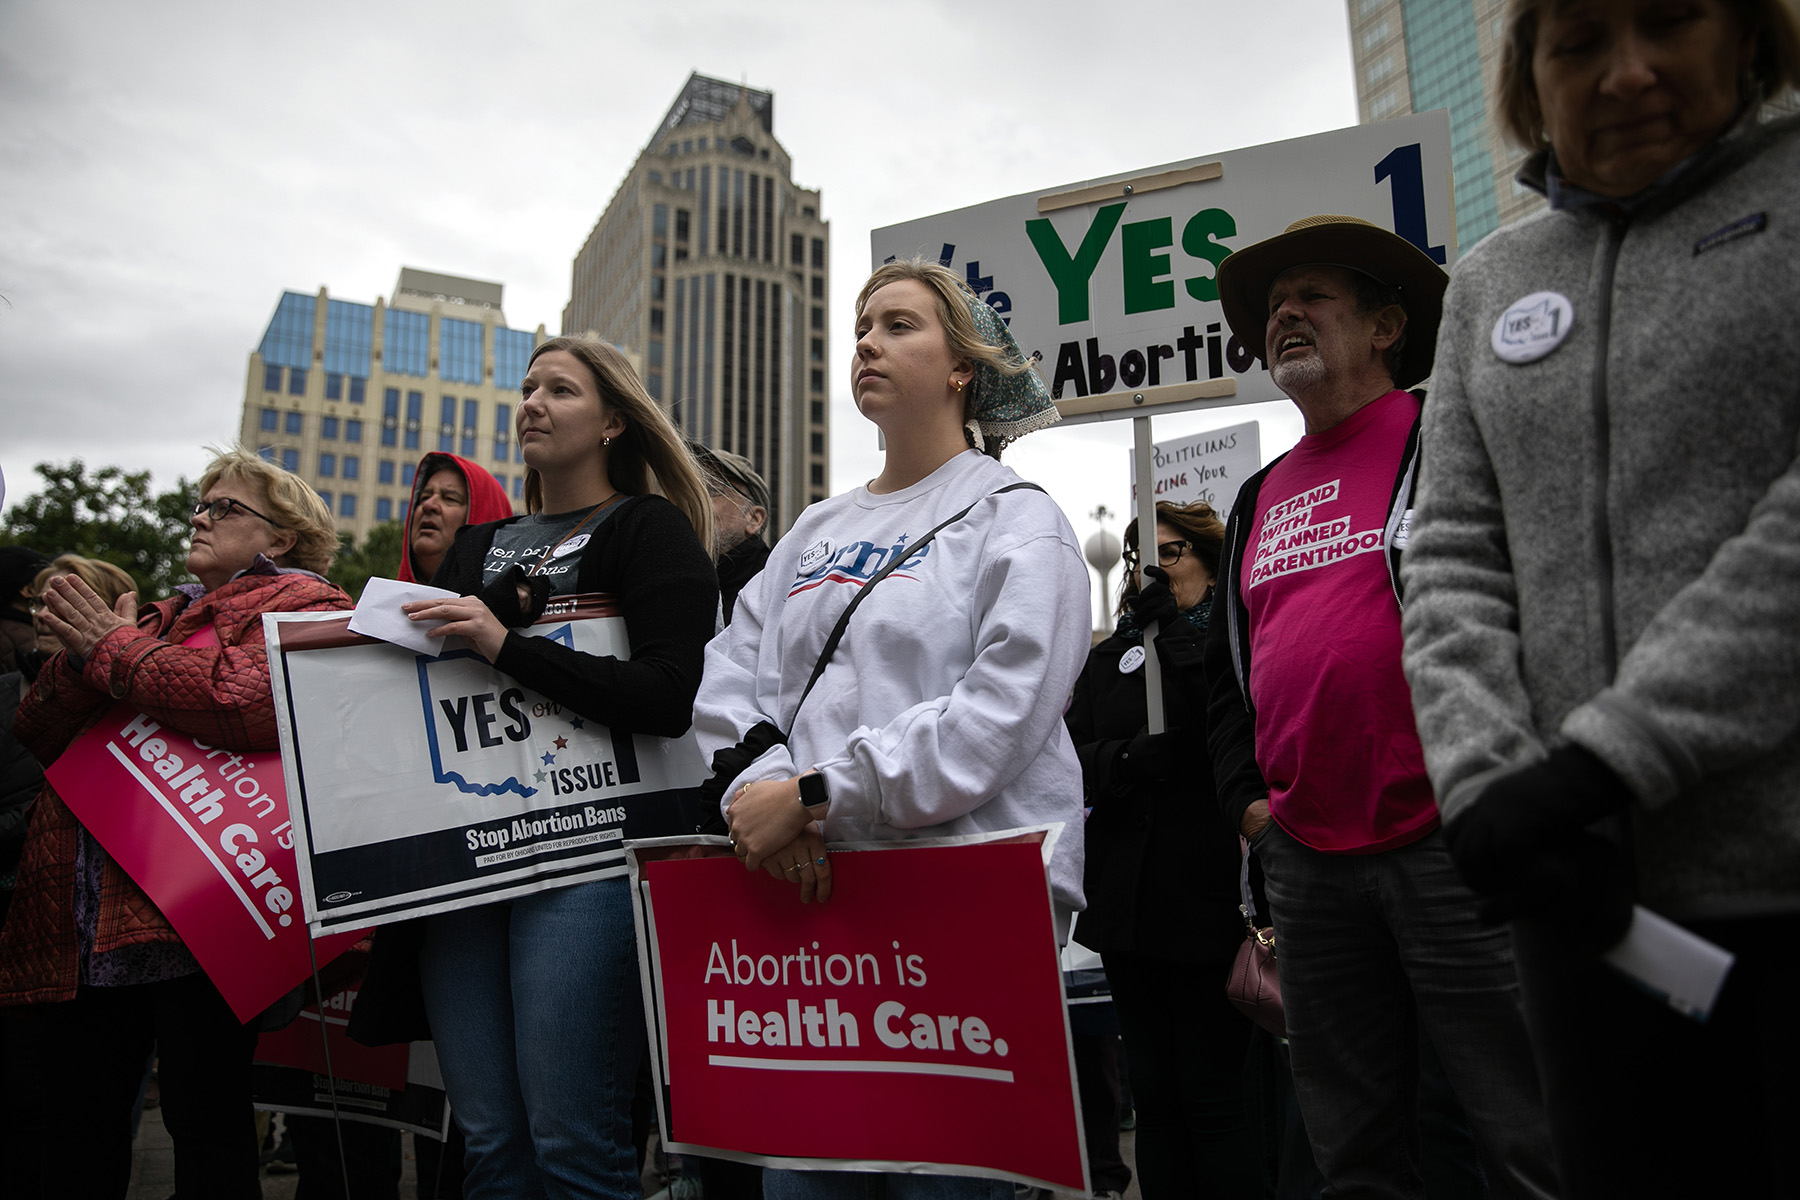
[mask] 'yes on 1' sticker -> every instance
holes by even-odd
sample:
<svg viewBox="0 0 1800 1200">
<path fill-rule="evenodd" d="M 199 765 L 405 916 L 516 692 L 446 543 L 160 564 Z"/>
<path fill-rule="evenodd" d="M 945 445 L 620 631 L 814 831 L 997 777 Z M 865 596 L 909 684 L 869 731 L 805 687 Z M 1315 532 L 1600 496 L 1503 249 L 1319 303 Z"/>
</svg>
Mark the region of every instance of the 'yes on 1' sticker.
<svg viewBox="0 0 1800 1200">
<path fill-rule="evenodd" d="M 558 545 L 552 552 L 552 558 L 561 558 L 579 551 L 589 542 L 591 535 L 584 533 L 571 538 Z"/>
<path fill-rule="evenodd" d="M 1555 350 L 1567 337 L 1573 322 L 1573 308 L 1568 298 L 1560 293 L 1546 291 L 1531 294 L 1515 302 L 1498 319 L 1490 337 L 1495 354 L 1504 361 L 1515 364 L 1535 362 Z"/>
<path fill-rule="evenodd" d="M 799 569 L 802 574 L 809 574 L 830 556 L 832 547 L 829 539 L 821 539 L 806 548 L 799 559 Z"/>
<path fill-rule="evenodd" d="M 1121 674 L 1129 674 L 1138 669 L 1143 663 L 1146 655 L 1143 645 L 1130 646 L 1123 654 L 1119 662 L 1119 670 Z"/>
</svg>

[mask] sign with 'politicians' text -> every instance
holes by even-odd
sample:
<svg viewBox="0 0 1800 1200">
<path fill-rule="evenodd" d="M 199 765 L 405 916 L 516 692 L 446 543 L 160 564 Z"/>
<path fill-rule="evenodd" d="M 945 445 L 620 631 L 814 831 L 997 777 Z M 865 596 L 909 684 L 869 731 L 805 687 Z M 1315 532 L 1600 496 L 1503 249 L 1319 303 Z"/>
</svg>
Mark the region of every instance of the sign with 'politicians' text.
<svg viewBox="0 0 1800 1200">
<path fill-rule="evenodd" d="M 744 869 L 720 839 L 674 839 L 632 846 L 639 949 L 665 1138 L 670 1149 L 783 1167 L 909 1171 L 1012 1179 L 1089 1194 L 1071 1046 L 1046 872 L 1048 829 L 966 838 L 831 847 L 833 892 L 825 904 L 801 904 L 796 885 Z"/>
<path fill-rule="evenodd" d="M 625 873 L 622 839 L 673 834 L 691 826 L 680 819 L 707 771 L 693 738 L 666 739 L 612 729 L 507 677 L 456 639 L 436 658 L 348 632 L 345 614 L 279 614 L 264 619 L 297 844 L 304 912 L 315 931 L 385 923 Z M 624 620 L 607 596 L 582 595 L 556 598 L 536 624 L 519 632 L 597 656 L 630 657 Z"/>
</svg>

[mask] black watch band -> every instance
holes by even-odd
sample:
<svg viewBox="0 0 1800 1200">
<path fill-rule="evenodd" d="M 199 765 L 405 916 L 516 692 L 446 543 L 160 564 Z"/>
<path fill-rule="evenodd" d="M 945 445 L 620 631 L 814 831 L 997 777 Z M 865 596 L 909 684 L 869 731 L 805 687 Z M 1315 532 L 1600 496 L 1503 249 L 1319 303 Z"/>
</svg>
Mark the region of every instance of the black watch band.
<svg viewBox="0 0 1800 1200">
<path fill-rule="evenodd" d="M 799 777 L 798 781 L 800 801 L 805 809 L 812 810 L 826 805 L 830 799 L 828 785 L 822 773 L 814 772 Z"/>
</svg>

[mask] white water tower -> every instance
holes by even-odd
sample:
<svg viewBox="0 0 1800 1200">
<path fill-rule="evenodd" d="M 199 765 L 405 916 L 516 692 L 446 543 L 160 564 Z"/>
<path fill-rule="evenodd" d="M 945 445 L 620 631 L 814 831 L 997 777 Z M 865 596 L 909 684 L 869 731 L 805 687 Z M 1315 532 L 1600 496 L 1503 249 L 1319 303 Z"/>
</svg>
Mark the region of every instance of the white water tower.
<svg viewBox="0 0 1800 1200">
<path fill-rule="evenodd" d="M 1100 599 L 1100 616 L 1094 630 L 1100 634 L 1110 633 L 1112 625 L 1110 620 L 1111 598 L 1110 575 L 1112 570 L 1120 565 L 1123 546 L 1119 538 L 1106 529 L 1104 523 L 1112 514 L 1103 504 L 1089 515 L 1101 524 L 1101 528 L 1087 539 L 1083 547 L 1086 560 L 1101 578 Z"/>
</svg>

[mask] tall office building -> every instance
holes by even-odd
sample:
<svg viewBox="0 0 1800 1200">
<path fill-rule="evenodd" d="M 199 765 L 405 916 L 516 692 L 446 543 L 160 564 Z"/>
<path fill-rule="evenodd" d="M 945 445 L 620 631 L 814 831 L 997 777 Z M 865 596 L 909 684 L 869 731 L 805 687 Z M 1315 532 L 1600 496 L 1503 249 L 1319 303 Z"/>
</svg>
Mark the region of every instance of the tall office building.
<svg viewBox="0 0 1800 1200">
<path fill-rule="evenodd" d="M 1542 196 L 1516 183 L 1514 178 L 1527 153 L 1507 140 L 1498 127 L 1494 97 L 1504 33 L 1504 0 L 1348 0 L 1360 119 L 1364 123 L 1447 107 L 1451 122 L 1458 252 L 1465 253 L 1488 233 L 1543 204 Z"/>
<path fill-rule="evenodd" d="M 240 440 L 301 477 L 317 490 L 337 518 L 338 527 L 361 538 L 375 524 L 405 517 L 415 466 L 425 451 L 453 452 L 489 468 L 522 506 L 524 468 L 513 433 L 514 409 L 530 352 L 547 336 L 542 324 L 534 331 L 508 329 L 502 309 L 502 285 L 402 267 L 392 298 L 366 304 L 332 298 L 324 287 L 314 295 L 284 291 L 258 349 L 250 354 Z"/>
<path fill-rule="evenodd" d="M 574 259 L 571 298 L 561 322 L 564 334 L 592 333 L 642 354 L 644 383 L 690 439 L 748 456 L 771 486 L 771 529 L 785 532 L 803 507 L 829 493 L 827 354 L 829 326 L 828 223 L 820 218 L 820 192 L 794 185 L 789 155 L 773 135 L 773 94 L 694 73 L 688 80 Z"/>
</svg>

